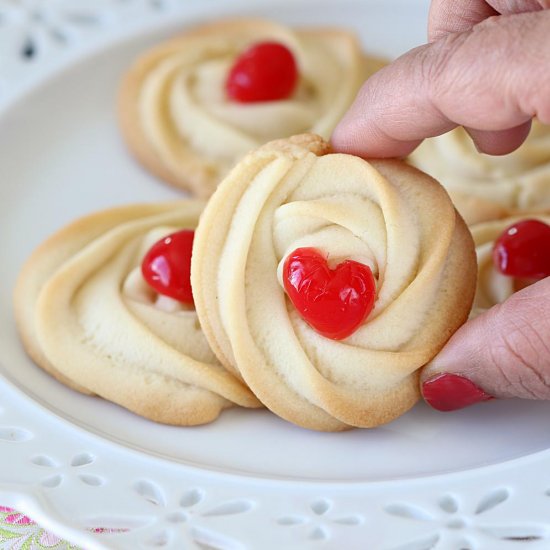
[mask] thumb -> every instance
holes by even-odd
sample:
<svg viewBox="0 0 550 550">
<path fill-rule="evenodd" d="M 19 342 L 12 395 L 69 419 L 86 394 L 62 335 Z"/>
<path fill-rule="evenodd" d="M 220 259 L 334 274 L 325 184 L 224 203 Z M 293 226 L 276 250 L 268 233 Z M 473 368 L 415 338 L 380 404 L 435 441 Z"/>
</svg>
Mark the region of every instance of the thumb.
<svg viewBox="0 0 550 550">
<path fill-rule="evenodd" d="M 500 398 L 517 397 L 529 399 L 550 399 L 550 276 L 514 294 L 507 300 L 466 323 L 456 332 L 443 349 L 421 372 L 422 393 L 425 401 L 435 409 L 445 411 L 455 410 L 493 397 Z"/>
</svg>

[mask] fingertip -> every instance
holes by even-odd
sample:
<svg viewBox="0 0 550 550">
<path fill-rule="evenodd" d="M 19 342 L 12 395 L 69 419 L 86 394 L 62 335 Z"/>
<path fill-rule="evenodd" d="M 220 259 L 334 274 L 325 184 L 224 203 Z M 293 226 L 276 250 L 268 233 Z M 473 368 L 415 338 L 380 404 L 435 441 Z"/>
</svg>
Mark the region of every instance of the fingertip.
<svg viewBox="0 0 550 550">
<path fill-rule="evenodd" d="M 550 321 L 548 314 L 550 303 L 550 276 L 516 293 L 506 300 L 471 319 L 458 329 L 442 349 L 423 369 L 420 376 L 421 391 L 426 401 L 433 407 L 442 410 L 442 406 L 448 406 L 448 410 L 460 408 L 457 404 L 471 400 L 471 404 L 485 399 L 483 395 L 504 398 L 514 397 L 550 400 L 548 349 L 546 335 L 550 333 Z M 448 405 L 440 405 L 446 400 L 450 401 Z"/>
<path fill-rule="evenodd" d="M 477 150 L 481 153 L 495 156 L 499 156 L 508 154 L 519 148 L 528 136 L 531 128 L 531 120 L 530 120 L 516 127 L 504 130 L 494 131 L 485 131 L 466 128 L 466 130 L 472 139 Z"/>
<path fill-rule="evenodd" d="M 378 129 L 375 123 L 370 122 L 360 115 L 355 115 L 351 110 L 342 120 L 334 130 L 331 139 L 332 149 L 336 152 L 351 154 L 365 158 L 400 158 L 408 156 L 421 142 L 421 140 L 411 141 L 399 141 L 386 135 Z"/>
<path fill-rule="evenodd" d="M 331 140 L 334 151 L 351 154 L 366 158 L 391 158 L 408 156 L 420 143 L 422 139 L 417 139 L 416 131 L 413 120 L 406 116 L 407 110 L 407 103 L 402 96 L 399 83 L 404 80 L 399 62 L 395 62 L 383 68 L 366 80 L 353 103 L 332 133 Z M 403 131 L 407 134 L 411 134 L 411 125 L 413 135 L 399 135 Z M 397 102 L 392 99 L 396 95 L 401 99 Z"/>
<path fill-rule="evenodd" d="M 483 346 L 488 339 L 493 326 L 492 320 L 495 312 L 490 310 L 477 317 L 466 322 L 451 338 L 443 348 L 422 370 L 420 376 L 421 393 L 426 403 L 436 410 L 445 411 L 457 410 L 494 397 L 500 397 L 490 382 L 492 373 L 484 368 Z"/>
<path fill-rule="evenodd" d="M 484 401 L 493 399 L 495 398 L 486 392 L 465 376 L 452 373 L 440 373 L 430 377 L 423 382 L 421 389 L 422 395 L 426 403 L 438 411 L 446 412 L 458 410 L 475 404 Z"/>
<path fill-rule="evenodd" d="M 355 139 L 349 136 L 342 138 L 334 135 L 331 141 L 333 152 L 355 155 L 365 159 L 374 158 L 405 158 L 418 146 L 420 142 L 389 142 L 386 140 L 366 140 L 361 137 Z"/>
</svg>

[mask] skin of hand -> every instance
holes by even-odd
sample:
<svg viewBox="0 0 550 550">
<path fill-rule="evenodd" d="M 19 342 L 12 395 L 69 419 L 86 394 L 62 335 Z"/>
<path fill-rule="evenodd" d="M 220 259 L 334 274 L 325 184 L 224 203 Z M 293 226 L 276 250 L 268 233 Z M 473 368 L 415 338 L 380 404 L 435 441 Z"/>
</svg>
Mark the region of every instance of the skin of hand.
<svg viewBox="0 0 550 550">
<path fill-rule="evenodd" d="M 531 120 L 535 115 L 542 123 L 550 124 L 550 12 L 550 0 L 432 0 L 429 17 L 428 44 L 411 50 L 367 80 L 350 109 L 333 133 L 332 142 L 335 150 L 365 157 L 396 157 L 408 155 L 424 138 L 442 134 L 461 124 L 465 127 L 479 150 L 489 154 L 506 154 L 517 148 L 528 135 Z M 437 410 L 454 410 L 486 399 L 516 397 L 535 399 L 550 399 L 550 276 L 516 293 L 507 300 L 462 326 L 421 374 L 422 392 L 425 400 Z"/>
</svg>

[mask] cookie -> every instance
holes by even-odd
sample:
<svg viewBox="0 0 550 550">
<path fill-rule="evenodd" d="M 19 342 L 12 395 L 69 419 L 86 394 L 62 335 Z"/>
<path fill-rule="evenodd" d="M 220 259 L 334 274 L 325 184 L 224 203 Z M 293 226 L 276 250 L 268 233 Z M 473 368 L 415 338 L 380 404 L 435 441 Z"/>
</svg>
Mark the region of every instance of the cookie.
<svg viewBox="0 0 550 550">
<path fill-rule="evenodd" d="M 531 132 L 524 144 L 513 153 L 503 156 L 492 156 L 478 153 L 471 139 L 463 128 L 458 128 L 446 134 L 425 140 L 409 158 L 411 163 L 440 181 L 447 189 L 459 211 L 469 225 L 525 212 L 550 208 L 550 127 L 534 120 Z"/>
<path fill-rule="evenodd" d="M 221 178 L 242 155 L 268 141 L 306 131 L 313 131 L 328 138 L 336 124 L 347 109 L 365 78 L 384 65 L 382 60 L 364 57 L 356 37 L 348 31 L 333 29 L 292 29 L 274 22 L 258 19 L 236 19 L 200 26 L 155 47 L 137 59 L 123 79 L 118 100 L 118 110 L 121 129 L 129 149 L 143 166 L 165 181 L 199 196 L 209 197 Z M 289 49 L 298 67 L 298 82 L 290 96 L 278 100 L 245 102 L 229 99 L 226 90 L 226 80 L 237 59 L 253 44 L 275 42 Z"/>
<path fill-rule="evenodd" d="M 193 247 L 192 281 L 197 312 L 208 341 L 225 368 L 242 377 L 262 403 L 278 415 L 298 425 L 317 430 L 336 431 L 354 427 L 373 427 L 393 420 L 411 408 L 419 397 L 418 373 L 468 317 L 475 289 L 476 265 L 472 236 L 442 187 L 430 177 L 399 160 L 365 160 L 349 155 L 330 153 L 329 145 L 319 136 L 308 134 L 270 143 L 247 155 L 220 184 L 201 217 Z M 370 296 L 375 298 L 351 332 L 341 333 L 350 306 Z M 319 253 L 314 268 L 289 270 L 289 260 L 305 250 Z M 301 277 L 299 296 L 291 299 L 286 287 L 294 275 Z M 315 312 L 329 328 L 314 326 L 309 316 L 320 299 L 326 306 Z M 297 305 L 300 298 L 310 300 L 307 312 Z M 328 337 L 321 333 L 334 329 L 338 332 Z M 317 282 L 322 270 L 326 285 Z M 347 279 L 338 287 L 340 274 Z"/>
<path fill-rule="evenodd" d="M 219 364 L 202 334 L 195 310 L 155 291 L 145 282 L 140 267 L 142 259 L 153 244 L 165 236 L 183 228 L 194 229 L 204 205 L 201 201 L 181 201 L 161 204 L 125 206 L 96 213 L 75 221 L 45 241 L 31 256 L 24 266 L 18 279 L 14 298 L 17 326 L 25 348 L 36 363 L 63 383 L 85 393 L 98 395 L 154 421 L 178 425 L 195 425 L 212 421 L 226 408 L 235 404 L 247 407 L 259 407 L 259 403 L 246 386 Z"/>
</svg>

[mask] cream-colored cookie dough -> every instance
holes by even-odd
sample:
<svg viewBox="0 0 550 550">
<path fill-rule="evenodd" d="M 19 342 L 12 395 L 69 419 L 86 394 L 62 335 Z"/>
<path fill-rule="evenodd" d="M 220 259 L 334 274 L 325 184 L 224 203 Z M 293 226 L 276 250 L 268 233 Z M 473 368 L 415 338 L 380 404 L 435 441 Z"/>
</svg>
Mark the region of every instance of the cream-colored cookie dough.
<svg viewBox="0 0 550 550">
<path fill-rule="evenodd" d="M 151 246 L 169 233 L 186 228 L 194 229 L 204 205 L 201 201 L 181 201 L 162 204 L 126 206 L 96 213 L 76 221 L 51 237 L 32 254 L 20 274 L 15 293 L 15 309 L 18 328 L 25 347 L 37 364 L 64 383 L 85 393 L 96 394 L 155 421 L 179 425 L 194 425 L 212 421 L 226 408 L 234 404 L 249 407 L 261 406 L 247 387 L 221 366 L 210 349 L 198 323 L 196 312 L 167 297 L 160 296 L 147 285 L 141 274 L 141 260 Z"/>
<path fill-rule="evenodd" d="M 463 128 L 458 128 L 444 135 L 428 139 L 410 156 L 410 162 L 439 180 L 448 190 L 457 208 L 469 225 L 527 211 L 550 209 L 550 126 L 546 126 L 535 120 L 530 135 L 522 146 L 513 153 L 503 156 L 491 156 L 478 153 L 472 141 Z"/>
<path fill-rule="evenodd" d="M 240 375 L 263 403 L 279 416 L 306 428 L 335 431 L 353 427 L 372 427 L 389 421 L 406 412 L 419 398 L 418 369 L 430 360 L 468 316 L 475 289 L 476 265 L 472 237 L 442 187 L 433 179 L 398 160 L 364 160 L 350 155 L 330 154 L 328 144 L 318 136 L 304 135 L 273 142 L 246 156 L 222 182 L 205 209 L 196 234 L 193 253 L 192 280 L 199 319 L 214 352 L 227 368 Z M 281 267 L 289 254 L 299 247 L 314 247 L 326 254 L 333 265 L 349 258 L 370 266 L 377 281 L 377 296 L 374 309 L 355 333 L 341 341 L 326 339 L 304 322 L 284 292 Z"/>
<path fill-rule="evenodd" d="M 519 280 L 514 277 L 502 274 L 494 264 L 492 255 L 495 242 L 509 226 L 526 219 L 536 219 L 550 225 L 550 212 L 544 214 L 527 212 L 522 215 L 504 218 L 500 220 L 495 220 L 474 225 L 470 228 L 475 242 L 478 265 L 478 277 L 477 288 L 471 315 L 472 317 L 476 316 L 495 305 L 504 301 L 527 284 L 525 280 Z"/>
<path fill-rule="evenodd" d="M 221 178 L 242 155 L 268 141 L 306 131 L 316 132 L 327 138 L 352 101 L 364 79 L 382 66 L 383 62 L 374 58 L 365 59 L 355 36 L 348 31 L 332 29 L 295 30 L 270 21 L 255 19 L 241 19 L 204 25 L 156 47 L 138 59 L 124 78 L 119 95 L 119 111 L 122 130 L 130 149 L 147 168 L 168 182 L 204 197 L 212 193 Z M 251 45 L 263 41 L 276 41 L 285 45 L 292 51 L 297 61 L 300 77 L 296 90 L 289 99 L 254 103 L 239 103 L 227 99 L 225 91 L 225 79 L 236 58 Z"/>
</svg>

